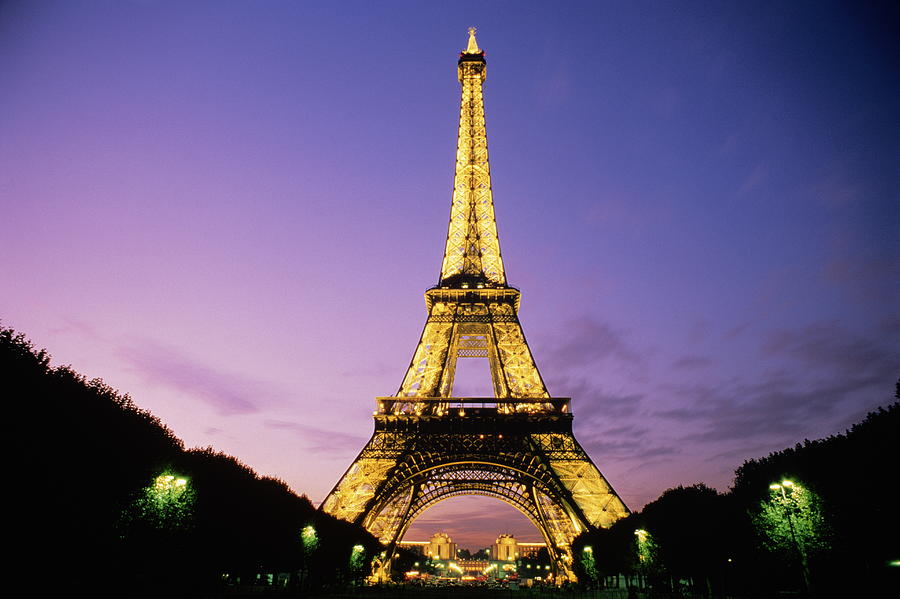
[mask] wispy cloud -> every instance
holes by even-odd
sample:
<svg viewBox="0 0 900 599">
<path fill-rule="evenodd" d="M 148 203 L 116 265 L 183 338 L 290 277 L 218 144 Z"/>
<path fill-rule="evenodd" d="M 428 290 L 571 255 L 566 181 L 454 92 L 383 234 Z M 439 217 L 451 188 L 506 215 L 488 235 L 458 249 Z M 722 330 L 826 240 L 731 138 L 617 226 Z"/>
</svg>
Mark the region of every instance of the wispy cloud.
<svg viewBox="0 0 900 599">
<path fill-rule="evenodd" d="M 706 357 L 695 355 L 686 355 L 676 359 L 672 363 L 673 368 L 691 370 L 703 368 L 712 364 L 712 360 Z"/>
<path fill-rule="evenodd" d="M 586 422 L 607 421 L 612 418 L 619 422 L 623 418 L 636 415 L 641 408 L 644 396 L 636 393 L 620 394 L 607 391 L 603 387 L 584 377 L 566 379 L 560 386 L 566 390 L 566 394 L 576 399 L 576 403 L 579 419 Z"/>
<path fill-rule="evenodd" d="M 785 329 L 774 332 L 761 347 L 763 352 L 772 355 L 794 358 L 810 367 L 862 383 L 868 379 L 877 378 L 887 370 L 892 370 L 896 373 L 900 367 L 900 319 L 895 317 L 881 322 L 877 333 L 868 335 L 851 331 L 833 321 L 815 323 L 799 329 Z"/>
<path fill-rule="evenodd" d="M 646 396 L 638 393 L 616 394 L 605 390 L 601 385 L 595 384 L 583 378 L 578 386 L 569 386 L 576 392 L 572 395 L 579 398 L 576 407 L 576 436 L 589 454 L 605 462 L 610 459 L 625 460 L 632 464 L 632 468 L 640 467 L 649 460 L 672 455 L 679 453 L 678 448 L 651 431 L 643 422 L 642 414 L 646 412 Z"/>
<path fill-rule="evenodd" d="M 589 454 L 597 457 L 600 465 L 611 459 L 637 462 L 630 468 L 641 468 L 648 460 L 677 455 L 682 451 L 675 445 L 666 443 L 660 444 L 655 444 L 650 435 L 644 436 L 629 436 L 605 437 L 601 435 L 598 439 L 589 437 L 582 442 Z"/>
<path fill-rule="evenodd" d="M 68 316 L 64 316 L 60 325 L 49 329 L 50 332 L 56 334 L 68 334 L 70 333 L 78 335 L 86 339 L 94 340 L 98 340 L 102 338 L 95 326 L 88 322 Z"/>
<path fill-rule="evenodd" d="M 606 323 L 588 316 L 583 316 L 568 323 L 561 328 L 561 335 L 557 342 L 551 345 L 544 360 L 551 370 L 567 372 L 585 366 L 597 366 L 610 361 L 616 361 L 632 365 L 640 365 L 643 361 L 643 357 L 627 340 L 625 333 Z"/>
<path fill-rule="evenodd" d="M 628 461 L 631 469 L 640 468 L 654 460 L 662 459 L 679 453 L 679 449 L 669 441 L 651 432 L 643 418 L 648 411 L 646 394 L 641 390 L 648 365 L 648 351 L 639 349 L 628 340 L 626 333 L 605 322 L 587 316 L 571 321 L 561 328 L 559 340 L 551 345 L 544 359 L 553 387 L 574 398 L 576 436 L 589 454 L 604 462 L 610 459 Z M 624 389 L 618 386 L 611 388 L 603 373 L 624 370 L 631 383 Z"/>
<path fill-rule="evenodd" d="M 278 397 L 282 394 L 265 382 L 217 369 L 190 356 L 178 349 L 164 346 L 150 340 L 141 340 L 121 347 L 118 352 L 127 362 L 131 368 L 151 384 L 164 386 L 193 397 L 210 405 L 223 415 L 249 414 L 259 412 L 265 403 Z"/>
<path fill-rule="evenodd" d="M 821 424 L 832 424 L 824 429 L 842 426 L 838 419 L 847 418 L 848 410 L 855 417 L 890 397 L 893 382 L 900 373 L 900 344 L 894 340 L 900 338 L 900 322 L 884 322 L 879 331 L 867 335 L 849 331 L 837 323 L 822 322 L 795 329 L 784 329 L 774 332 L 763 342 L 760 350 L 763 355 L 778 361 L 781 368 L 751 381 L 713 381 L 688 385 L 669 384 L 665 388 L 673 395 L 684 399 L 681 406 L 657 411 L 656 416 L 679 422 L 695 429 L 684 436 L 684 440 L 705 443 L 740 442 L 758 447 L 761 440 L 797 441 Z"/>
<path fill-rule="evenodd" d="M 847 292 L 869 305 L 878 306 L 895 306 L 900 304 L 900 241 L 898 241 L 890 255 L 872 257 L 857 255 L 845 252 L 825 263 L 822 270 L 823 278 L 829 283 L 841 287 Z"/>
<path fill-rule="evenodd" d="M 749 328 L 750 324 L 749 322 L 742 322 L 726 330 L 723 334 L 724 339 L 732 340 L 740 336 Z"/>
<path fill-rule="evenodd" d="M 632 469 L 641 467 L 650 461 L 675 455 L 681 452 L 677 446 L 661 438 L 648 428 L 634 423 L 633 419 L 629 425 L 611 427 L 593 426 L 589 423 L 580 425 L 577 432 L 577 437 L 588 453 L 598 459 L 601 466 L 610 460 L 627 461 Z M 611 417 L 609 421 L 620 424 L 622 419 Z"/>
<path fill-rule="evenodd" d="M 308 452 L 318 454 L 331 454 L 345 451 L 362 449 L 366 441 L 363 437 L 325 429 L 291 421 L 273 420 L 266 420 L 263 425 L 269 428 L 294 432 L 304 443 L 303 447 Z"/>
<path fill-rule="evenodd" d="M 809 429 L 810 423 L 831 416 L 840 394 L 855 388 L 849 384 L 839 387 L 818 386 L 801 389 L 787 372 L 779 372 L 761 381 L 749 384 L 706 386 L 695 386 L 679 390 L 681 394 L 692 397 L 693 401 L 683 407 L 658 411 L 657 415 L 667 419 L 679 421 L 688 427 L 695 426 L 700 429 L 683 436 L 685 440 L 697 442 L 717 442 L 766 438 L 796 439 Z"/>
</svg>

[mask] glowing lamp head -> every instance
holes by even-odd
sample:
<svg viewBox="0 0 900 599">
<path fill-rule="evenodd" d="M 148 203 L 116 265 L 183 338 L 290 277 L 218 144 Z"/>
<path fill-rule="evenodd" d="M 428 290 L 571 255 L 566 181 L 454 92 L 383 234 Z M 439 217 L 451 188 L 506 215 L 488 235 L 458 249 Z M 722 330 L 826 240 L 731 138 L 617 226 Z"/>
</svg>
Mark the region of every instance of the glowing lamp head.
<svg viewBox="0 0 900 599">
<path fill-rule="evenodd" d="M 305 550 L 312 550 L 316 548 L 318 544 L 317 534 L 315 528 L 311 525 L 306 525 L 301 532 L 301 537 Z"/>
</svg>

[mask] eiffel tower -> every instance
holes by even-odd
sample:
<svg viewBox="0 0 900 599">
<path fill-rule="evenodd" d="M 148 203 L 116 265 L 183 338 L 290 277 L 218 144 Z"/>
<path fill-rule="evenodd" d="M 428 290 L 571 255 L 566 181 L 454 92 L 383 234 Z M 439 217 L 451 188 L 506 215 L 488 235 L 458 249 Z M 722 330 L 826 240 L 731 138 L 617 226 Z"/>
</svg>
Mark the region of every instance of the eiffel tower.
<svg viewBox="0 0 900 599">
<path fill-rule="evenodd" d="M 362 525 L 388 546 L 376 575 L 385 576 L 397 545 L 411 524 L 421 513 L 443 499 L 463 495 L 483 495 L 506 501 L 527 517 L 544 536 L 558 580 L 573 579 L 571 541 L 584 530 L 608 526 L 629 512 L 573 435 L 571 398 L 551 397 L 537 368 L 519 322 L 520 290 L 508 285 L 501 256 L 492 199 L 483 98 L 486 64 L 483 51 L 477 45 L 474 28 L 470 28 L 467 49 L 459 54 L 458 74 L 462 89 L 455 175 L 449 228 L 439 282 L 424 293 L 428 314 L 423 333 L 397 394 L 376 399 L 375 433 L 322 504 L 322 511 Z M 495 397 L 454 397 L 452 388 L 458 358 L 487 358 Z"/>
</svg>

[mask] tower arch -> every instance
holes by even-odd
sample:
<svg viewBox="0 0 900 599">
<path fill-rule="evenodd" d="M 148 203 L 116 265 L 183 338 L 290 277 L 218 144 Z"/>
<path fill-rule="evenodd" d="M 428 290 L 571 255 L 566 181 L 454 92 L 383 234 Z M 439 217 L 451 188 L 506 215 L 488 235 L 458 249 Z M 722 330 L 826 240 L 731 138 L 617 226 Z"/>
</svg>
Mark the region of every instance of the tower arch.
<svg viewBox="0 0 900 599">
<path fill-rule="evenodd" d="M 511 505 L 531 521 L 543 537 L 558 569 L 567 570 L 570 541 L 586 528 L 581 523 L 584 519 L 567 497 L 567 490 L 546 470 L 527 468 L 528 464 L 520 460 L 500 460 L 483 457 L 477 461 L 448 460 L 426 466 L 407 474 L 405 478 L 389 481 L 379 494 L 380 500 L 375 502 L 362 524 L 392 550 L 418 516 L 430 507 L 448 498 L 466 495 L 478 495 L 492 497 Z"/>
</svg>

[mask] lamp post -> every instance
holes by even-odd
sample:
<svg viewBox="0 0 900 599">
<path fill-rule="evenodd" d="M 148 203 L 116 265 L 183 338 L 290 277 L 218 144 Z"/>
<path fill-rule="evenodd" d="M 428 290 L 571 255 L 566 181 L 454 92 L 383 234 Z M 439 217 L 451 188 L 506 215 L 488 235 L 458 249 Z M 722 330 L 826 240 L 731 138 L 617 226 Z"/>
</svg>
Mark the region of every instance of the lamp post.
<svg viewBox="0 0 900 599">
<path fill-rule="evenodd" d="M 182 529 L 192 515 L 194 494 L 187 478 L 167 472 L 154 478 L 152 484 L 145 489 L 143 500 L 144 504 L 143 508 L 145 517 L 149 517 L 157 528 L 173 530 Z"/>
<path fill-rule="evenodd" d="M 301 531 L 300 535 L 303 552 L 302 570 L 301 568 L 299 575 L 301 589 L 305 589 L 309 582 L 309 576 L 311 572 L 310 564 L 311 558 L 318 546 L 318 536 L 315 527 L 311 524 L 307 524 Z"/>
<path fill-rule="evenodd" d="M 647 542 L 649 534 L 645 529 L 638 529 L 633 532 L 637 538 L 638 557 L 639 561 L 638 567 L 639 577 L 640 575 L 639 582 L 642 588 L 647 585 L 647 574 L 649 558 L 647 547 Z"/>
<path fill-rule="evenodd" d="M 638 539 L 638 554 L 639 560 L 642 564 L 646 559 L 645 553 L 647 538 L 649 533 L 643 529 L 638 529 L 633 532 Z"/>
<path fill-rule="evenodd" d="M 597 583 L 597 571 L 592 546 L 584 546 L 582 552 L 582 564 L 588 577 L 590 578 L 591 588 Z"/>
<path fill-rule="evenodd" d="M 782 506 L 787 519 L 792 541 L 798 555 L 800 563 L 804 594 L 809 596 L 810 590 L 809 574 L 805 551 L 798 540 L 792 516 L 792 504 L 794 504 L 793 495 L 796 489 L 803 488 L 789 480 L 784 480 L 780 483 L 774 483 L 770 485 L 770 490 L 781 494 Z M 788 494 L 788 489 L 790 492 L 790 500 Z"/>
</svg>

